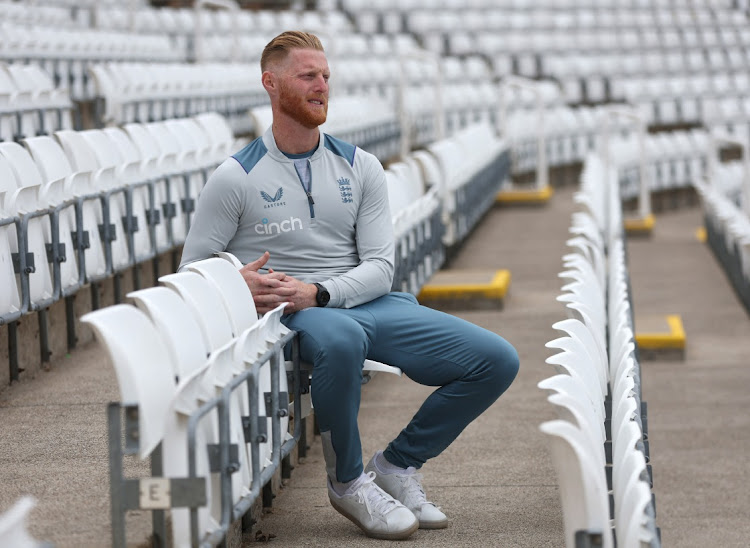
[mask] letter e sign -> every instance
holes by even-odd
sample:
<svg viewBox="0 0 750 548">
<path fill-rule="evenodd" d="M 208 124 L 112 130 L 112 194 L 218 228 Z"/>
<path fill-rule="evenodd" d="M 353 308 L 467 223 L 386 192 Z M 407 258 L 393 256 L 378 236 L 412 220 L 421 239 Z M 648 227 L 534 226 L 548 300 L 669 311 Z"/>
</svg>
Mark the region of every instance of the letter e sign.
<svg viewBox="0 0 750 548">
<path fill-rule="evenodd" d="M 171 501 L 170 480 L 167 478 L 141 478 L 139 484 L 140 508 L 149 510 L 158 509 L 167 509 L 171 507 Z"/>
</svg>

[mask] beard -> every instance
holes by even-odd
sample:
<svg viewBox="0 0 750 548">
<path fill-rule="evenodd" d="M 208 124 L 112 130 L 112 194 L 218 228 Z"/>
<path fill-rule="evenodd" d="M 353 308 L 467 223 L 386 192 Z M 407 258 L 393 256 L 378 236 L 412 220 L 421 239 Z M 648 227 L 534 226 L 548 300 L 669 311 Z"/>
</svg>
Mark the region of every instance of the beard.
<svg viewBox="0 0 750 548">
<path fill-rule="evenodd" d="M 323 107 L 321 110 L 312 106 L 308 102 L 308 98 L 299 96 L 290 91 L 287 86 L 281 84 L 280 89 L 279 107 L 281 111 L 308 129 L 312 129 L 321 125 L 326 121 L 328 104 L 327 98 L 323 96 L 313 98 L 322 101 Z"/>
</svg>

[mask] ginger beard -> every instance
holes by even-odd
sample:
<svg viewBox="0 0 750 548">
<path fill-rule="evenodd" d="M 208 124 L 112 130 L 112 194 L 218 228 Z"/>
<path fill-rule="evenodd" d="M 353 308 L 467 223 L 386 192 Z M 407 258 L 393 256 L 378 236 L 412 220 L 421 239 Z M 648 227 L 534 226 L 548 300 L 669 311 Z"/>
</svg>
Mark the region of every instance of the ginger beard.
<svg viewBox="0 0 750 548">
<path fill-rule="evenodd" d="M 316 94 L 311 97 L 304 97 L 300 96 L 290 89 L 282 80 L 279 87 L 279 108 L 284 113 L 307 128 L 312 129 L 321 125 L 326 121 L 328 104 L 327 97 Z M 311 104 L 309 100 L 316 100 L 321 101 L 322 105 Z"/>
</svg>

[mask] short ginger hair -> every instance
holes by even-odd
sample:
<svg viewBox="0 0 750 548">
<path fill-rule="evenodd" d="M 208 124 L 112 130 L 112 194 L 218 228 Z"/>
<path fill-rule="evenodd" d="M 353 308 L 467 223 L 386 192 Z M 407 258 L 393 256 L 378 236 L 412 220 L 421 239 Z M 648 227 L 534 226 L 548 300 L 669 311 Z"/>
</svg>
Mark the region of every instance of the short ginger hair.
<svg viewBox="0 0 750 548">
<path fill-rule="evenodd" d="M 262 53 L 260 63 L 262 72 L 265 72 L 270 64 L 284 60 L 289 52 L 294 49 L 311 49 L 320 51 L 324 51 L 323 45 L 318 37 L 314 34 L 302 31 L 286 31 L 273 38 L 265 47 Z"/>
</svg>

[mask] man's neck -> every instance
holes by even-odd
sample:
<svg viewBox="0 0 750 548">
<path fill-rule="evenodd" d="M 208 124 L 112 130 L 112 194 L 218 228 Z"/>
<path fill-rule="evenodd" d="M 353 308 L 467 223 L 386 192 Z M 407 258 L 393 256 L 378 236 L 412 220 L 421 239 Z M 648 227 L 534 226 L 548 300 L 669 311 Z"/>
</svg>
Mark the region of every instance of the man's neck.
<svg viewBox="0 0 750 548">
<path fill-rule="evenodd" d="M 272 128 L 273 134 L 277 147 L 283 152 L 290 154 L 303 154 L 313 149 L 318 145 L 320 137 L 320 133 L 317 127 L 311 129 L 307 128 L 292 120 L 288 120 L 283 117 L 274 117 Z"/>
</svg>

